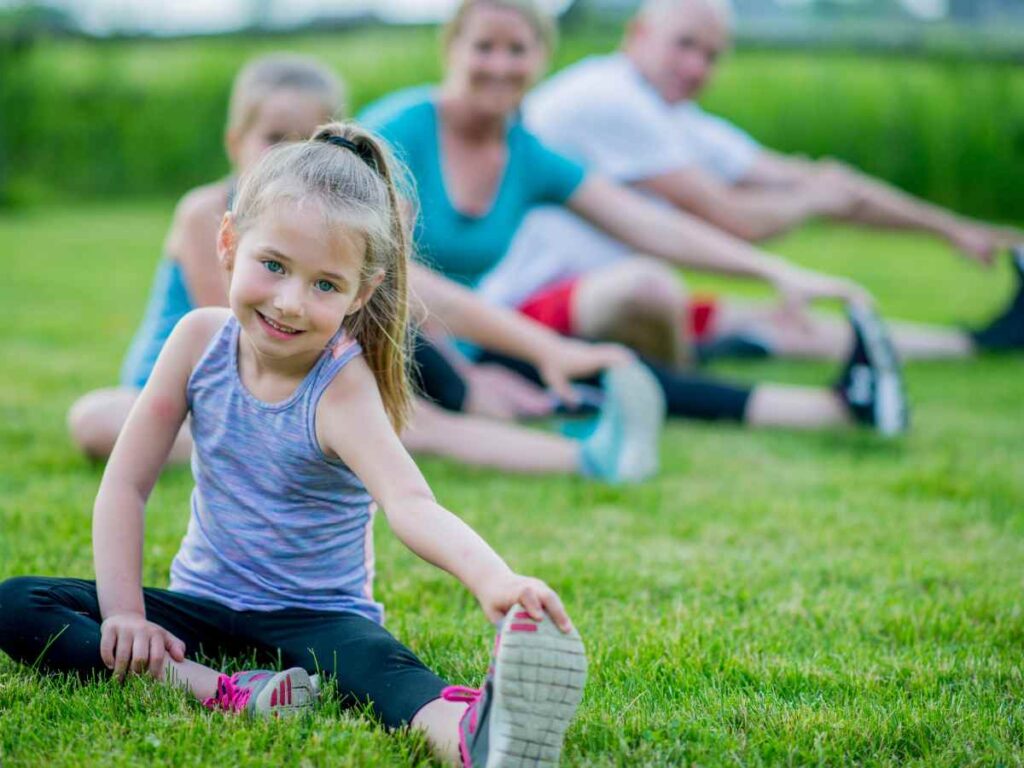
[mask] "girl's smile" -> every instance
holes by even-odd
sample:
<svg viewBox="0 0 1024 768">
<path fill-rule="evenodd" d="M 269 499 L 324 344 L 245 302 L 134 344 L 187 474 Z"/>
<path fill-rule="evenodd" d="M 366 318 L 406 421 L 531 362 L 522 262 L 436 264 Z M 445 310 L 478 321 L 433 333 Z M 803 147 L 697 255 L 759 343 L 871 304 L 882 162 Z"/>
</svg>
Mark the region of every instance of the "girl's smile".
<svg viewBox="0 0 1024 768">
<path fill-rule="evenodd" d="M 275 321 L 257 310 L 255 310 L 255 314 L 263 326 L 266 331 L 271 337 L 284 340 L 289 340 L 303 333 L 303 330 L 296 329 L 282 323 Z"/>
</svg>

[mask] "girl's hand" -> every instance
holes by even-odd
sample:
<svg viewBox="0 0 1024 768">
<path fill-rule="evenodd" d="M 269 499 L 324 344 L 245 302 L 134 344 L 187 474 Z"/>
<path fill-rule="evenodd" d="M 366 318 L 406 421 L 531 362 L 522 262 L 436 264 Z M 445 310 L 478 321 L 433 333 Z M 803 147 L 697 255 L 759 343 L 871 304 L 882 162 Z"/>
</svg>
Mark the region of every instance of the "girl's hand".
<svg viewBox="0 0 1024 768">
<path fill-rule="evenodd" d="M 185 643 L 165 629 L 148 621 L 140 614 L 116 614 L 106 618 L 101 625 L 101 636 L 100 651 L 103 662 L 119 679 L 123 679 L 127 671 L 143 675 L 147 670 L 152 677 L 160 679 L 167 654 L 178 663 L 185 659 Z"/>
<path fill-rule="evenodd" d="M 511 573 L 486 586 L 476 595 L 487 617 L 492 623 L 496 623 L 503 618 L 510 608 L 517 603 L 522 605 L 534 620 L 542 621 L 545 611 L 563 632 L 571 632 L 572 624 L 558 595 L 541 580 Z"/>
<path fill-rule="evenodd" d="M 613 366 L 628 364 L 635 360 L 633 353 L 623 346 L 609 343 L 597 344 L 571 339 L 560 339 L 558 343 L 551 346 L 536 362 L 539 373 L 545 384 L 565 402 L 572 406 L 576 405 L 578 398 L 571 384 L 572 379 L 589 377 Z"/>
</svg>

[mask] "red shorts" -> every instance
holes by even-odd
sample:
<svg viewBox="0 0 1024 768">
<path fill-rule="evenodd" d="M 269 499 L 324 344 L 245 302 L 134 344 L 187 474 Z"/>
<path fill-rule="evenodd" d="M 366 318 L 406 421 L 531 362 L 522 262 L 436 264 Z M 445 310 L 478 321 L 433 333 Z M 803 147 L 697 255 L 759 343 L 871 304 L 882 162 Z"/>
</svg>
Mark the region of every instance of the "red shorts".
<svg viewBox="0 0 1024 768">
<path fill-rule="evenodd" d="M 560 281 L 538 291 L 526 299 L 518 308 L 521 313 L 564 335 L 575 335 L 575 326 L 573 319 L 573 298 L 580 279 L 576 277 Z M 710 296 L 697 296 L 690 299 L 687 316 L 688 333 L 692 339 L 699 342 L 706 340 L 710 335 L 718 306 L 716 298 Z"/>
</svg>

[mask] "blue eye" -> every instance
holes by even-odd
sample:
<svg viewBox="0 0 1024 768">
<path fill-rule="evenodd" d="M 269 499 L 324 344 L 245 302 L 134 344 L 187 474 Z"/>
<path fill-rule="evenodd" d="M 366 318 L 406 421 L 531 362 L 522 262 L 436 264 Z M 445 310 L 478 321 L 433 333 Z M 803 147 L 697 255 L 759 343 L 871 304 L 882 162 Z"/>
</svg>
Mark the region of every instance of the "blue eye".
<svg viewBox="0 0 1024 768">
<path fill-rule="evenodd" d="M 335 286 L 330 281 L 324 279 L 320 279 L 315 282 L 315 286 L 317 290 L 325 293 L 332 292 L 337 290 Z"/>
<path fill-rule="evenodd" d="M 262 262 L 266 269 L 271 273 L 280 274 L 284 272 L 284 267 L 279 261 L 268 259 Z"/>
</svg>

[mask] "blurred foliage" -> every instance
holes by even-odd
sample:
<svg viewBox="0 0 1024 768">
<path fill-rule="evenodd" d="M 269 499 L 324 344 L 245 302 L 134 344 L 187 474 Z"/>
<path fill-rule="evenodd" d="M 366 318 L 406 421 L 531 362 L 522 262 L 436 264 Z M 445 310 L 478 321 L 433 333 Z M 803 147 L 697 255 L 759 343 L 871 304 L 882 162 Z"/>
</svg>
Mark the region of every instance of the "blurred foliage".
<svg viewBox="0 0 1024 768">
<path fill-rule="evenodd" d="M 316 55 L 332 65 L 348 80 L 353 110 L 396 87 L 437 80 L 441 71 L 436 31 L 429 28 L 369 28 L 322 35 L 199 38 L 161 41 L 94 41 L 69 38 L 11 42 L 0 48 L 0 202 L 14 204 L 80 197 L 172 196 L 228 171 L 221 143 L 226 101 L 234 72 L 251 56 L 282 48 Z M 1004 219 L 1024 220 L 1024 195 L 1016 194 L 1015 183 L 1024 177 L 1024 71 L 1007 64 L 950 58 L 925 59 L 843 52 L 750 50 L 730 56 L 705 103 L 735 121 L 768 145 L 787 151 L 839 157 L 930 199 L 970 213 Z M 555 63 L 558 67 L 588 54 L 612 49 L 617 41 L 613 31 L 567 34 Z"/>
</svg>

